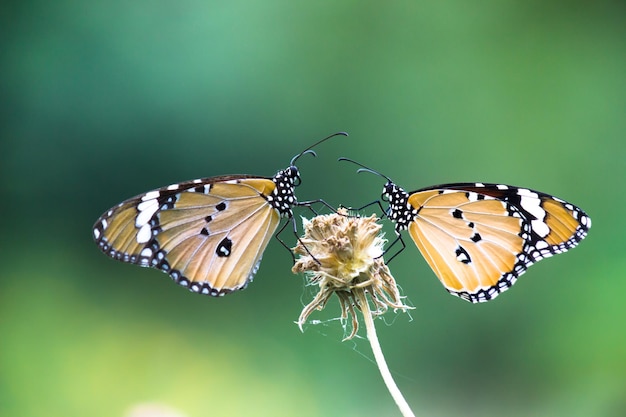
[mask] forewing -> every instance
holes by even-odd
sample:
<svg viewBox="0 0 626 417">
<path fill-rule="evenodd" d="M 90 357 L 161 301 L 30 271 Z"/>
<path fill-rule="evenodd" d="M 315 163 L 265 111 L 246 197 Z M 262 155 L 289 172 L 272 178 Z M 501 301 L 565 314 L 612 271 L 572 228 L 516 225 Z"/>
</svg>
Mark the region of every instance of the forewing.
<svg viewBox="0 0 626 417">
<path fill-rule="evenodd" d="M 577 245 L 586 235 L 591 223 L 590 219 L 580 208 L 550 195 L 526 189 L 502 185 L 469 183 L 443 185 L 410 193 L 409 204 L 419 212 L 409 227 L 410 235 L 435 273 L 450 293 L 472 302 L 482 302 L 491 300 L 514 284 L 519 276 L 531 265 L 539 260 L 567 250 Z"/>
<path fill-rule="evenodd" d="M 277 227 L 280 219 L 278 212 L 268 204 L 266 198 L 276 187 L 271 179 L 240 176 L 229 176 L 197 180 L 173 185 L 127 200 L 103 215 L 94 225 L 94 238 L 103 252 L 118 260 L 156 268 L 168 273 L 177 282 L 193 291 L 213 295 L 222 295 L 245 287 L 257 270 L 264 250 Z"/>
</svg>

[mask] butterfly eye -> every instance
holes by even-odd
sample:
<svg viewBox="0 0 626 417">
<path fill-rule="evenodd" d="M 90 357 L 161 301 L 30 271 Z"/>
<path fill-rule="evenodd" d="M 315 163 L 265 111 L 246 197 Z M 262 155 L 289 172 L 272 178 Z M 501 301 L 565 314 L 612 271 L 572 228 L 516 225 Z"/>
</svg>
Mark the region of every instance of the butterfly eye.
<svg viewBox="0 0 626 417">
<path fill-rule="evenodd" d="M 382 198 L 383 201 L 388 202 L 389 200 L 392 196 L 395 190 L 393 189 L 395 188 L 393 183 L 391 182 L 387 182 L 383 189 Z"/>
<path fill-rule="evenodd" d="M 292 165 L 288 169 L 286 173 L 288 177 L 293 179 L 294 186 L 299 186 L 301 183 L 301 179 L 299 173 L 299 171 L 297 167 Z"/>
</svg>

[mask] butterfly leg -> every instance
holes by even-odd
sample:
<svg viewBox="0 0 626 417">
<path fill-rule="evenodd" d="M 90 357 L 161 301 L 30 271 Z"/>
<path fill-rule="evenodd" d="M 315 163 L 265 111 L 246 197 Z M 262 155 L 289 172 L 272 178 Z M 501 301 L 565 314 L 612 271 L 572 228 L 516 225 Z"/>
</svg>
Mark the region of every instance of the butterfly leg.
<svg viewBox="0 0 626 417">
<path fill-rule="evenodd" d="M 311 206 L 314 204 L 321 204 L 329 209 L 334 213 L 338 211 L 328 203 L 321 199 L 317 199 L 319 200 L 313 200 L 301 202 L 298 203 L 298 206 L 306 207 L 313 212 L 316 216 L 320 214 Z"/>
<path fill-rule="evenodd" d="M 376 205 L 380 208 L 381 212 L 381 217 L 386 217 L 386 212 L 381 203 L 380 200 L 375 200 L 361 207 L 356 209 L 351 209 L 359 212 L 364 209 L 374 205 Z"/>
<path fill-rule="evenodd" d="M 395 254 L 384 263 L 388 264 L 399 254 L 406 248 L 406 246 L 401 236 L 398 232 L 397 237 L 385 251 L 382 256 L 383 256 L 388 253 L 391 248 L 397 243 L 400 242 L 402 246 Z"/>
<path fill-rule="evenodd" d="M 284 231 L 286 227 L 289 223 L 289 221 L 286 221 L 280 229 L 275 235 L 275 237 L 285 249 L 287 249 L 290 254 L 292 258 L 293 263 L 295 264 L 296 260 L 295 256 L 291 248 L 280 238 L 280 234 Z M 293 217 L 291 217 L 292 221 L 293 223 Z"/>
<path fill-rule="evenodd" d="M 291 216 L 289 221 L 285 222 L 285 223 L 275 235 L 275 237 L 280 243 L 284 247 L 288 250 L 292 257 L 292 260 L 295 265 L 296 259 L 295 255 L 290 247 L 280 238 L 280 234 L 285 230 L 287 225 L 291 222 L 293 226 L 293 233 L 297 240 L 307 253 L 310 256 L 319 264 L 321 264 L 309 250 L 299 237 L 295 217 Z"/>
</svg>

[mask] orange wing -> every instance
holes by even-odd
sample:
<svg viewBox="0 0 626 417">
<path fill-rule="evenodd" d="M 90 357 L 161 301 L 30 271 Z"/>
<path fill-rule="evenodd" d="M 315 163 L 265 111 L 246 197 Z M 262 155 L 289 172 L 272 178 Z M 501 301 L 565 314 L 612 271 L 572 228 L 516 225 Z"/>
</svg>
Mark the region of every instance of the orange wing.
<svg viewBox="0 0 626 417">
<path fill-rule="evenodd" d="M 108 211 L 96 223 L 93 231 L 95 240 L 103 252 L 118 260 L 156 268 L 168 273 L 174 281 L 196 292 L 212 295 L 222 295 L 245 287 L 257 271 L 263 253 L 280 220 L 280 213 L 268 203 L 267 198 L 275 189 L 275 184 L 271 179 L 240 176 L 230 176 L 196 180 L 159 189 L 128 200 Z"/>
<path fill-rule="evenodd" d="M 487 302 L 509 288 L 528 267 L 539 260 L 567 250 L 577 245 L 586 235 L 591 223 L 589 217 L 578 207 L 549 195 L 526 189 L 502 185 L 469 183 L 443 185 L 410 193 L 408 204 L 418 212 L 409 226 L 409 233 L 424 257 L 447 290 L 451 293 L 472 302 Z"/>
</svg>

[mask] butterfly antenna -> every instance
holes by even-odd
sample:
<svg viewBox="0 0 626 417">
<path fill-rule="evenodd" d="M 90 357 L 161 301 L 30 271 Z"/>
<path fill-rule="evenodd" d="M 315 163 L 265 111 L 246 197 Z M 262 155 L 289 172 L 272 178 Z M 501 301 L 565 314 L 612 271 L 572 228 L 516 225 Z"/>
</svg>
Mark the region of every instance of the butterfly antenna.
<svg viewBox="0 0 626 417">
<path fill-rule="evenodd" d="M 311 154 L 316 157 L 316 153 L 311 149 L 318 145 L 326 141 L 327 140 L 336 136 L 349 136 L 348 133 L 344 132 L 337 132 L 318 141 L 304 150 L 300 153 L 293 157 L 290 163 L 292 167 L 298 159 L 302 156 L 306 154 Z"/>
<path fill-rule="evenodd" d="M 337 159 L 339 160 L 337 161 L 347 161 L 353 163 L 361 168 L 357 170 L 357 173 L 364 172 L 368 172 L 379 176 L 386 179 L 389 182 L 393 183 L 393 181 L 387 176 L 366 166 L 351 159 L 345 157 L 341 157 Z"/>
<path fill-rule="evenodd" d="M 347 161 L 353 163 L 361 168 L 357 170 L 357 173 L 364 172 L 368 172 L 374 174 L 383 178 L 387 180 L 388 182 L 393 184 L 393 182 L 390 178 L 385 175 L 366 166 L 351 159 L 344 157 L 340 157 L 337 161 Z M 356 209 L 357 213 L 364 209 L 371 206 L 376 205 L 380 208 L 381 212 L 381 217 L 387 217 L 387 211 L 383 207 L 380 200 L 376 200 L 361 207 Z"/>
</svg>

